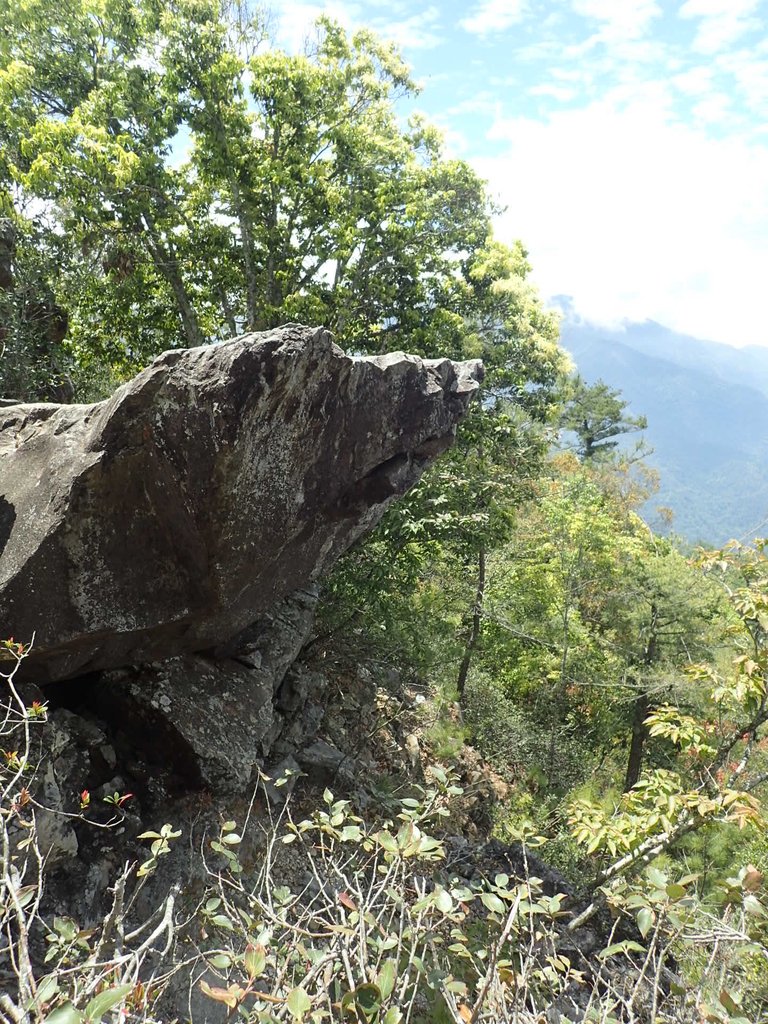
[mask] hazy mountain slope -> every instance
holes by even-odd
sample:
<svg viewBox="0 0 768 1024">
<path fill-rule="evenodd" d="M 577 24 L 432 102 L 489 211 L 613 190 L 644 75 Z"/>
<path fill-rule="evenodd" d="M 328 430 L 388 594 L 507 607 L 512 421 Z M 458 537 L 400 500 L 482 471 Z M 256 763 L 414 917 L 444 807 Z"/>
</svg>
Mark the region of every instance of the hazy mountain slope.
<svg viewBox="0 0 768 1024">
<path fill-rule="evenodd" d="M 709 374 L 725 381 L 755 388 L 768 394 L 768 347 L 751 346 L 738 348 L 681 334 L 651 320 L 640 323 L 628 323 L 619 328 L 605 328 L 582 321 L 571 320 L 563 325 L 574 345 L 582 346 L 594 341 L 611 340 L 649 356 L 662 359 L 678 366 L 699 369 L 704 366 Z"/>
<path fill-rule="evenodd" d="M 732 537 L 748 537 L 768 530 L 768 461 L 768 353 L 760 349 L 738 350 L 677 335 L 657 324 L 632 324 L 625 330 L 613 331 L 582 323 L 563 322 L 562 340 L 587 382 L 600 378 L 622 391 L 633 413 L 646 415 L 650 426 L 645 436 L 656 451 L 650 461 L 661 473 L 661 492 L 652 500 L 649 516 L 656 505 L 669 505 L 675 512 L 674 530 L 694 541 L 722 542 Z"/>
</svg>

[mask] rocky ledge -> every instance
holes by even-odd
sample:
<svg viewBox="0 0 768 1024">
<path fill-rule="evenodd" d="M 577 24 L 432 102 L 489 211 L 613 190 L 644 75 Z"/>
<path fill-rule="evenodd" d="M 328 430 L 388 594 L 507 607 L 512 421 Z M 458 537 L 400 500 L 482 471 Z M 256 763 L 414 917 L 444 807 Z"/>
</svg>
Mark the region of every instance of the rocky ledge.
<svg viewBox="0 0 768 1024">
<path fill-rule="evenodd" d="M 223 653 L 241 646 L 235 639 L 291 594 L 312 585 L 345 549 L 377 522 L 389 502 L 414 484 L 428 463 L 449 445 L 481 374 L 481 364 L 422 359 L 400 353 L 360 358 L 347 357 L 323 329 L 291 325 L 196 349 L 168 351 L 108 400 L 94 405 L 13 405 L 0 408 L 0 627 L 4 635 L 35 644 L 23 670 L 41 685 L 93 672 L 213 650 Z"/>
</svg>

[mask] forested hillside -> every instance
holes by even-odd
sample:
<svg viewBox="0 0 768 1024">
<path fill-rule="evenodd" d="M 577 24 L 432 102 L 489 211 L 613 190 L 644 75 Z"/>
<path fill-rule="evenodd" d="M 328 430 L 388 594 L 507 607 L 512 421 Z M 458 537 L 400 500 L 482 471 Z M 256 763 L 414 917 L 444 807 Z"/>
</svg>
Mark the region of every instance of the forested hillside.
<svg viewBox="0 0 768 1024">
<path fill-rule="evenodd" d="M 88 594 L 92 645 L 73 671 L 55 666 L 83 623 L 64 606 L 60 638 L 30 614 L 12 638 L 0 620 L 0 671 L 7 682 L 0 777 L 0 1023 L 192 1020 L 414 1022 L 582 1021 L 747 1024 L 768 1020 L 768 545 L 750 535 L 724 549 L 681 550 L 647 515 L 648 502 L 674 505 L 678 531 L 717 543 L 757 522 L 768 499 L 768 441 L 754 429 L 768 398 L 758 355 L 746 375 L 717 349 L 718 376 L 684 346 L 671 356 L 571 327 L 560 346 L 557 321 L 530 283 L 526 248 L 494 239 L 490 197 L 471 166 L 446 157 L 438 131 L 418 119 L 402 125 L 396 102 L 416 89 L 394 46 L 323 20 L 316 47 L 301 55 L 282 53 L 244 6 L 211 0 L 22 0 L 6 10 L 0 42 L 0 596 L 15 615 L 25 563 L 44 607 L 51 593 Z M 66 496 L 94 520 L 93 495 L 127 506 L 124 536 L 110 519 L 109 546 L 129 561 L 157 507 L 179 501 L 179 538 L 155 531 L 207 598 L 220 582 L 221 552 L 191 553 L 194 514 L 216 521 L 184 446 L 220 419 L 209 485 L 243 516 L 264 515 L 276 578 L 261 580 L 266 552 L 244 542 L 232 559 L 232 587 L 285 598 L 284 550 L 311 548 L 319 522 L 330 538 L 295 587 L 311 586 L 349 515 L 368 523 L 443 450 L 461 416 L 455 443 L 321 581 L 320 604 L 295 657 L 263 640 L 285 608 L 193 645 L 193 607 L 168 614 L 166 656 L 99 658 L 109 629 L 106 590 L 134 593 L 106 569 L 95 583 L 77 563 L 73 529 L 30 550 L 35 529 L 62 511 L 18 468 L 54 422 L 52 450 L 71 454 L 82 435 L 86 472 Z M 385 451 L 371 473 L 363 452 L 380 441 L 369 422 L 343 467 L 354 479 L 323 521 L 301 502 L 338 484 L 326 434 L 341 401 L 365 353 L 372 379 L 411 374 L 414 424 L 435 395 L 481 376 L 477 368 L 393 357 L 396 352 L 485 362 L 478 398 L 433 434 Z M 173 693 L 147 697 L 158 735 L 109 709 L 110 668 L 130 687 L 188 686 L 181 655 L 203 660 L 206 687 L 224 664 L 242 680 L 208 714 L 220 748 L 241 741 L 252 679 L 280 663 L 294 689 L 265 685 L 286 726 L 281 746 L 247 760 L 242 783 L 194 768 L 207 728 L 173 747 L 168 738 L 187 710 Z M 275 407 L 303 424 L 302 445 L 326 445 L 291 496 L 294 519 L 256 502 L 291 459 L 264 428 L 235 487 L 223 492 L 222 477 L 259 401 L 281 390 L 266 355 L 275 351 L 307 369 L 300 396 Z M 124 492 L 111 484 L 112 452 L 88 425 L 119 410 L 131 427 L 127 461 L 153 470 Z M 225 388 L 197 371 L 227 363 L 226 342 L 292 322 L 326 326 L 348 359 L 321 333 L 235 342 Z M 120 626 L 131 639 L 168 578 L 159 571 Z M 74 408 L 106 398 L 168 349 L 193 349 L 186 361 L 166 357 L 109 407 Z M 630 454 L 645 417 L 662 476 L 660 493 L 643 459 Z M 292 725 L 311 721 L 314 762 L 288 746 Z M 79 742 L 89 749 L 91 776 L 75 788 L 72 773 Z M 155 759 L 123 758 L 130 724 Z M 140 423 L 129 418 L 162 380 L 161 400 Z M 68 579 L 47 589 L 40 573 L 62 563 Z M 201 817 L 214 832 L 193 844 L 192 828 Z M 242 412 L 243 425 L 220 412 L 226 400 Z M 311 354 L 318 337 L 335 372 Z M 20 498 L 5 495 L 13 464 Z M 14 531 L 14 564 L 1 554 Z M 237 366 L 262 368 L 238 383 Z M 35 745 L 50 726 L 58 740 Z"/>
<path fill-rule="evenodd" d="M 565 317 L 561 339 L 587 380 L 601 379 L 622 392 L 632 412 L 648 417 L 646 439 L 653 452 L 646 461 L 659 471 L 659 490 L 643 511 L 653 523 L 661 524 L 653 509 L 659 504 L 674 511 L 673 529 L 692 542 L 719 544 L 733 538 L 748 539 L 755 533 L 764 532 L 768 511 L 768 483 L 764 470 L 768 457 L 768 354 L 760 348 L 737 349 L 684 336 L 653 323 L 631 324 L 620 330 L 600 327 Z"/>
</svg>

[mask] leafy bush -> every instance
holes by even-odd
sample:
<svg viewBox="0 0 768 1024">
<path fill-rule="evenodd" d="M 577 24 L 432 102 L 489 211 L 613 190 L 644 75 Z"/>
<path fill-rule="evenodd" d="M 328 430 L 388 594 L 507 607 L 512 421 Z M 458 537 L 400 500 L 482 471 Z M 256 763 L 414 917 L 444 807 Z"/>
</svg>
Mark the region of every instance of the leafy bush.
<svg viewBox="0 0 768 1024">
<path fill-rule="evenodd" d="M 97 926 L 85 929 L 71 917 L 44 914 L 45 870 L 37 839 L 35 771 L 30 759 L 32 729 L 45 728 L 47 710 L 40 702 L 26 707 L 13 680 L 27 651 L 10 640 L 1 648 L 7 692 L 0 729 L 6 753 L 0 765 L 1 796 L 0 964 L 7 973 L 0 1006 L 1 1024 L 78 1024 L 117 1019 L 133 1024 L 165 1021 L 178 1012 L 161 1008 L 169 981 L 175 974 L 227 1013 L 252 1023 L 346 1021 L 373 1024 L 446 1020 L 458 1024 L 507 1021 L 535 1024 L 545 1011 L 563 1021 L 739 1022 L 762 1019 L 768 923 L 762 872 L 751 866 L 722 882 L 716 900 L 701 901 L 695 875 L 679 876 L 654 866 L 633 879 L 614 871 L 582 913 L 530 871 L 457 874 L 450 866 L 440 831 L 461 791 L 442 768 L 432 766 L 428 784 L 391 803 L 392 813 L 362 818 L 349 802 L 325 790 L 319 808 L 295 818 L 290 799 L 275 817 L 250 815 L 242 830 L 234 820 L 224 820 L 203 853 L 209 884 L 202 896 L 181 891 L 180 881 L 145 920 L 131 924 L 139 894 L 181 832 L 170 823 L 138 837 L 150 845 L 144 862 L 127 865 L 112 885 L 109 911 Z M 587 940 L 580 929 L 601 901 L 612 913 Z M 247 828 L 259 834 L 261 855 L 253 865 L 240 855 Z M 603 934 L 603 945 L 588 957 L 574 951 Z M 525 841 L 540 841 L 523 826 L 522 863 L 528 865 Z M 273 792 L 289 779 L 261 780 Z M 123 797 L 116 793 L 109 801 L 119 817 Z M 193 909 L 180 913 L 182 898 Z"/>
</svg>

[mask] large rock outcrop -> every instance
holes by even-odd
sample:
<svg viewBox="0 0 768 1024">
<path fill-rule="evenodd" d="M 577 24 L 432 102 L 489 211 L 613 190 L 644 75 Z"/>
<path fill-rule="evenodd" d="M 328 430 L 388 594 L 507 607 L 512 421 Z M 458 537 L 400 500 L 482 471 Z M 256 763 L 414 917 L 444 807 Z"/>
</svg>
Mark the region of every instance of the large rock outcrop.
<svg viewBox="0 0 768 1024">
<path fill-rule="evenodd" d="M 368 358 L 347 358 L 325 331 L 290 324 L 274 331 L 197 349 L 168 351 L 107 401 L 89 406 L 21 405 L 0 408 L 0 633 L 26 642 L 36 637 L 24 671 L 41 683 L 218 647 L 267 614 L 280 600 L 320 576 L 351 543 L 376 523 L 389 501 L 414 484 L 429 461 L 448 446 L 480 375 L 480 364 L 427 361 L 400 353 Z"/>
</svg>

